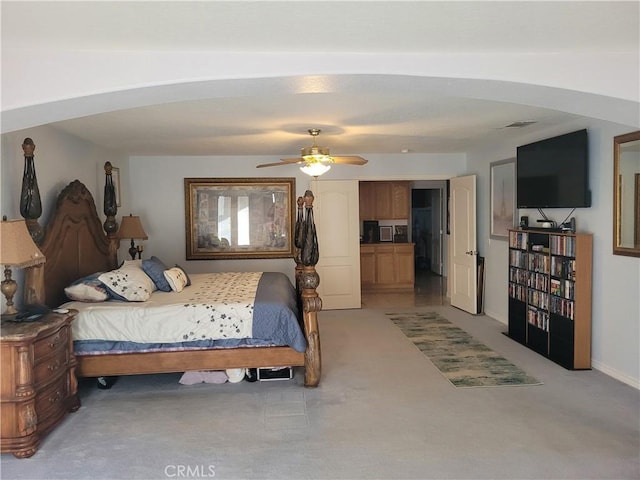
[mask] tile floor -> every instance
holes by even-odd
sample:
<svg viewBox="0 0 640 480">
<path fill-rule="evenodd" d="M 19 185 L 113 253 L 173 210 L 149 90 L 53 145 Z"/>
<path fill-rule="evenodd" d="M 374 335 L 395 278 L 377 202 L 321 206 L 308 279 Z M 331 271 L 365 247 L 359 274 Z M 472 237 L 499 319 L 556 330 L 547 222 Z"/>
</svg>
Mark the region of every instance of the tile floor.
<svg viewBox="0 0 640 480">
<path fill-rule="evenodd" d="M 411 292 L 362 292 L 362 306 L 365 308 L 385 308 L 399 306 L 407 307 L 414 306 L 441 305 L 447 304 L 447 300 L 445 296 L 446 290 L 446 278 L 438 275 L 426 270 L 420 270 L 416 269 L 415 275 L 416 281 L 414 290 Z"/>
</svg>

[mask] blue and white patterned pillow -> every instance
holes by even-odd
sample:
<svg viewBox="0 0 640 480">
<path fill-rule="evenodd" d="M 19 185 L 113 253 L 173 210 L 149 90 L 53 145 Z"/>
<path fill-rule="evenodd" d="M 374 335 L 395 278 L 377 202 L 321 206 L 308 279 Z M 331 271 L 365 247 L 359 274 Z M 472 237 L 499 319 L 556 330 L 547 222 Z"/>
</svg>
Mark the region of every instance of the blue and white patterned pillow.
<svg viewBox="0 0 640 480">
<path fill-rule="evenodd" d="M 76 281 L 64 289 L 65 294 L 70 300 L 84 302 L 102 302 L 108 300 L 110 296 L 109 292 L 103 283 L 97 278 L 104 272 L 98 272 L 76 280 Z"/>
</svg>

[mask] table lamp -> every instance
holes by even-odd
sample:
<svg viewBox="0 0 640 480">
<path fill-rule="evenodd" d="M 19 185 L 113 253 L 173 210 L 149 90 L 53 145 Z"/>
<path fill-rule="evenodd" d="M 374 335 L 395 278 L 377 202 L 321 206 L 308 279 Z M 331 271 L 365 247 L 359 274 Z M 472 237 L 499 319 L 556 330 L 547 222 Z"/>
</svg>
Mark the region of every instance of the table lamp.
<svg viewBox="0 0 640 480">
<path fill-rule="evenodd" d="M 140 259 L 144 247 L 140 245 L 136 247 L 135 244 L 134 239 L 146 240 L 148 237 L 142 226 L 139 216 L 134 216 L 130 214 L 129 216 L 123 216 L 120 226 L 117 232 L 116 237 L 120 239 L 131 239 L 131 246 L 128 251 L 134 261 L 137 253 Z"/>
<path fill-rule="evenodd" d="M 1 283 L 1 291 L 6 299 L 6 309 L 2 314 L 3 319 L 12 317 L 18 314 L 18 310 L 14 306 L 13 298 L 17 290 L 17 285 L 16 281 L 12 279 L 12 274 L 11 267 L 16 268 L 26 268 L 44 263 L 46 259 L 34 242 L 28 230 L 24 219 L 8 221 L 4 215 L 1 223 L 0 221 L 0 239 L 1 243 L 0 252 L 0 264 L 4 265 L 4 279 Z"/>
</svg>

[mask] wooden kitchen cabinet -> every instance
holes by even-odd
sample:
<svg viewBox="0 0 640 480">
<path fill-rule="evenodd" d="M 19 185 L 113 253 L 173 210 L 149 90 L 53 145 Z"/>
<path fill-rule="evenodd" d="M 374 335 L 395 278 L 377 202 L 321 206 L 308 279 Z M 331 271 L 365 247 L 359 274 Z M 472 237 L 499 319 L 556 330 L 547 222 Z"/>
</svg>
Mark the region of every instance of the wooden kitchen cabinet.
<svg viewBox="0 0 640 480">
<path fill-rule="evenodd" d="M 395 254 L 394 244 L 387 245 L 383 244 L 378 244 L 376 247 L 375 259 L 376 263 L 376 280 L 375 285 L 378 286 L 394 285 L 396 277 Z"/>
<path fill-rule="evenodd" d="M 395 273 L 396 275 L 395 280 L 398 284 L 410 286 L 410 288 L 414 288 L 415 278 L 414 244 L 396 244 L 394 247 L 394 259 Z"/>
<path fill-rule="evenodd" d="M 372 243 L 367 245 L 361 245 L 360 269 L 361 275 L 361 284 L 362 288 L 369 288 L 375 284 L 376 274 L 376 268 L 375 247 Z"/>
<path fill-rule="evenodd" d="M 392 195 L 392 199 L 391 203 L 392 207 L 392 215 L 391 219 L 410 219 L 410 191 L 411 191 L 409 182 L 405 181 L 397 181 L 392 183 L 391 191 Z"/>
<path fill-rule="evenodd" d="M 393 197 L 393 191 L 391 182 L 373 182 L 373 188 L 375 196 L 375 220 L 381 220 L 392 219 L 394 210 L 392 205 Z"/>
<path fill-rule="evenodd" d="M 359 182 L 359 192 L 360 220 L 408 220 L 410 216 L 410 182 L 406 181 L 377 181 L 373 182 Z"/>
<path fill-rule="evenodd" d="M 373 187 L 373 182 L 359 182 L 359 210 L 360 220 L 376 220 L 376 202 L 375 191 Z"/>
<path fill-rule="evenodd" d="M 361 244 L 361 286 L 363 290 L 413 290 L 415 281 L 414 258 L 414 244 L 408 243 L 379 243 L 375 244 Z"/>
</svg>

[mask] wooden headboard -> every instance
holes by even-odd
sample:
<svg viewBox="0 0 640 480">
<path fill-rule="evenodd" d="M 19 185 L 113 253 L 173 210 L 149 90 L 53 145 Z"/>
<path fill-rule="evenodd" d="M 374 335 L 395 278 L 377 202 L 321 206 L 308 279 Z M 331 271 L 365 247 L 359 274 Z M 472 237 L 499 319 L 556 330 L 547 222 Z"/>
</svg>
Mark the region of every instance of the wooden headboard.
<svg viewBox="0 0 640 480">
<path fill-rule="evenodd" d="M 75 179 L 59 194 L 53 215 L 45 230 L 44 237 L 39 247 L 46 258 L 46 264 L 27 270 L 25 277 L 26 290 L 25 299 L 26 303 L 44 304 L 54 308 L 67 301 L 64 291 L 65 287 L 78 278 L 100 271 L 107 271 L 117 268 L 117 239 L 106 236 L 96 210 L 94 199 L 84 184 Z"/>
</svg>

